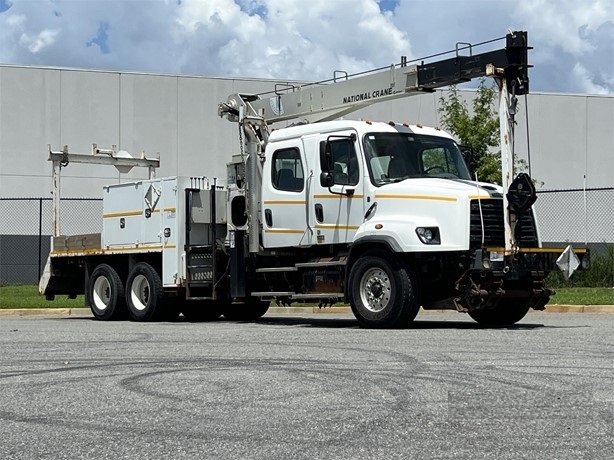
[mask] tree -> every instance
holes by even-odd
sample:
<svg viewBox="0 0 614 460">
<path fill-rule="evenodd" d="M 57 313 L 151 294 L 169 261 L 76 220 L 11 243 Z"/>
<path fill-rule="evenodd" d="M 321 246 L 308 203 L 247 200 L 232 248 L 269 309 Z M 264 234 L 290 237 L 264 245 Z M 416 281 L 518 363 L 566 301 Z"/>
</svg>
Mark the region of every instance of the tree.
<svg viewBox="0 0 614 460">
<path fill-rule="evenodd" d="M 502 179 L 500 161 L 501 151 L 494 152 L 490 149 L 499 145 L 499 121 L 498 112 L 495 108 L 495 99 L 498 94 L 498 90 L 495 82 L 490 86 L 486 86 L 486 80 L 482 77 L 472 105 L 472 114 L 470 114 L 466 101 L 461 98 L 456 87 L 452 86 L 446 96 L 442 96 L 439 100 L 440 104 L 438 111 L 440 113 L 442 125 L 455 136 L 461 145 L 470 149 L 472 153 L 476 171 L 479 181 L 501 183 Z"/>
</svg>

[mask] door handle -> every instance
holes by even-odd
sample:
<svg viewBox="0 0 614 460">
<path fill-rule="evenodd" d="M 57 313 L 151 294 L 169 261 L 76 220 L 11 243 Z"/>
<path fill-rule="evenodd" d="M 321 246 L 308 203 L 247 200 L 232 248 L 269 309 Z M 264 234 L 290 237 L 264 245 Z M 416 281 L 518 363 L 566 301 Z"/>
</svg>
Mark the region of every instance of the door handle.
<svg viewBox="0 0 614 460">
<path fill-rule="evenodd" d="M 324 219 L 323 212 L 323 208 L 322 204 L 318 203 L 316 203 L 315 206 L 315 213 L 316 221 L 320 223 L 322 223 Z"/>
<path fill-rule="evenodd" d="M 272 227 L 273 226 L 272 213 L 271 209 L 265 209 L 265 220 L 266 224 L 268 227 Z"/>
</svg>

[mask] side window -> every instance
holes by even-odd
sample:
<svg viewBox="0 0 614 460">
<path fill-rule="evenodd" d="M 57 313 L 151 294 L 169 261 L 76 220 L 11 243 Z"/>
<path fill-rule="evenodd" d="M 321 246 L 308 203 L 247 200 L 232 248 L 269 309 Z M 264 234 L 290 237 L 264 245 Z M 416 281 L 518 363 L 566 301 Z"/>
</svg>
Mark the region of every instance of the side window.
<svg viewBox="0 0 614 460">
<path fill-rule="evenodd" d="M 448 149 L 441 147 L 435 148 L 423 150 L 422 155 L 423 168 L 425 173 L 429 175 L 435 175 L 445 173 L 447 173 L 459 176 L 459 172 Z"/>
<path fill-rule="evenodd" d="M 272 159 L 272 179 L 273 187 L 279 190 L 297 192 L 303 191 L 304 185 L 304 175 L 299 150 L 294 147 L 289 149 L 282 149 L 274 152 Z"/>
<path fill-rule="evenodd" d="M 354 185 L 358 184 L 359 178 L 359 169 L 357 156 L 353 142 L 347 139 L 330 140 L 332 158 L 333 160 L 333 175 L 335 184 L 344 185 Z"/>
</svg>

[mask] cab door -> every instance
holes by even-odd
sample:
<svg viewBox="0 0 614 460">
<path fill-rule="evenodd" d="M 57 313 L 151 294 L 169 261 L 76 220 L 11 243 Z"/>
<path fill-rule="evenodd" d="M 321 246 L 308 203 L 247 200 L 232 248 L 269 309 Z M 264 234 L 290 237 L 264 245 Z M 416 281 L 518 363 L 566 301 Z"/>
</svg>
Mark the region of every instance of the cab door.
<svg viewBox="0 0 614 460">
<path fill-rule="evenodd" d="M 313 195 L 312 199 L 313 207 L 313 225 L 316 236 L 316 244 L 341 244 L 351 242 L 357 230 L 363 221 L 364 211 L 364 165 L 361 159 L 358 138 L 354 132 L 349 131 L 320 136 L 320 151 L 328 144 L 328 159 L 321 152 L 319 156 L 319 173 L 313 182 Z M 323 184 L 320 177 L 323 171 L 330 170 L 334 183 L 329 187 Z"/>
<path fill-rule="evenodd" d="M 308 213 L 306 195 L 306 172 L 307 168 L 301 138 L 296 138 L 268 145 L 273 149 L 272 154 L 267 156 L 263 171 L 262 203 L 263 243 L 265 248 L 304 246 L 312 244 L 312 233 L 308 227 Z"/>
</svg>

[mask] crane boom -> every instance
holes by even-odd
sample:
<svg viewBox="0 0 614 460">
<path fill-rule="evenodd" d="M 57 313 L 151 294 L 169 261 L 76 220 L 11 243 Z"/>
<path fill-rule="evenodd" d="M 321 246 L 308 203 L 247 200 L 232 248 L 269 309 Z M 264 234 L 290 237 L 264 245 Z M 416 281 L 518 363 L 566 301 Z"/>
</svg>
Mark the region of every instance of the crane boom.
<svg viewBox="0 0 614 460">
<path fill-rule="evenodd" d="M 309 122 L 329 121 L 375 103 L 414 95 L 488 75 L 488 68 L 495 68 L 498 75 L 506 79 L 509 92 L 518 95 L 527 93 L 529 89 L 527 32 L 518 31 L 507 34 L 505 48 L 473 55 L 473 45 L 457 46 L 454 57 L 425 64 L 407 66 L 405 62 L 382 69 L 364 73 L 356 77 L 335 78 L 329 81 L 300 85 L 286 85 L 281 89 L 277 89 L 266 98 L 253 94 L 234 94 L 224 103 L 219 104 L 218 114 L 232 121 L 242 122 L 245 117 L 259 117 L 268 124 L 296 119 Z M 461 55 L 460 51 L 468 51 L 469 55 Z"/>
</svg>

